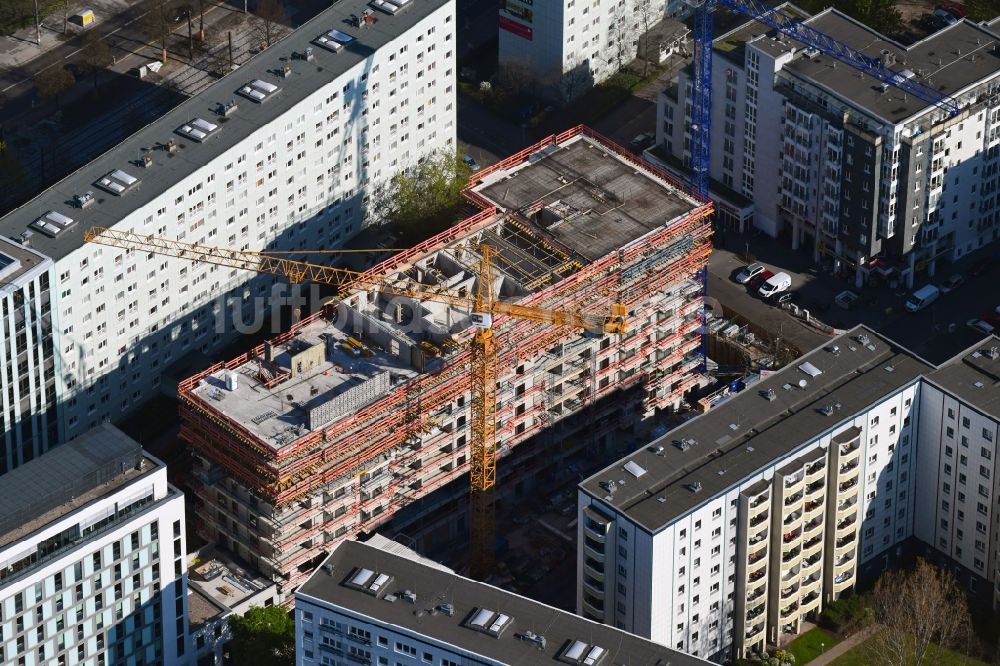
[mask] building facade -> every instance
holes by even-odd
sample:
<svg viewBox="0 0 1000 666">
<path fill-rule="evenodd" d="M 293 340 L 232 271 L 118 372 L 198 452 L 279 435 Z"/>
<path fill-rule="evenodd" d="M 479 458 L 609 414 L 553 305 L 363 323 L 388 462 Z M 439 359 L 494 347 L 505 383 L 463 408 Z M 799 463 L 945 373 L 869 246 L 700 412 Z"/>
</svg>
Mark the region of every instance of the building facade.
<svg viewBox="0 0 1000 666">
<path fill-rule="evenodd" d="M 793 249 L 800 249 L 834 270 L 853 277 L 858 287 L 872 279 L 898 280 L 910 286 L 934 275 L 940 262 L 953 262 L 998 238 L 997 198 L 1000 103 L 1000 56 L 984 46 L 998 39 L 990 27 L 965 20 L 904 47 L 831 8 L 812 17 L 786 3 L 780 9 L 900 72 L 899 76 L 932 86 L 960 108 L 954 116 L 789 38 L 769 32 L 767 27 L 752 21 L 716 39 L 714 48 L 711 173 L 715 198 L 722 201 L 745 198 L 754 201 L 753 225 L 772 236 L 785 236 Z M 690 69 L 658 98 L 657 144 L 668 160 L 683 168 L 690 161 Z"/>
<path fill-rule="evenodd" d="M 0 662 L 18 666 L 184 664 L 189 656 L 183 495 L 167 483 L 165 465 L 144 453 L 139 445 L 110 425 L 104 425 L 0 477 Z"/>
<path fill-rule="evenodd" d="M 0 237 L 0 339 L 3 343 L 0 351 L 0 411 L 0 474 L 39 456 L 59 440 L 57 377 L 60 359 L 55 354 L 50 286 L 54 278 L 52 261 L 40 254 Z"/>
<path fill-rule="evenodd" d="M 554 3 L 535 3 L 530 0 L 503 0 L 499 10 L 499 60 L 501 68 L 508 68 L 512 77 L 525 77 L 534 81 L 541 95 L 562 103 L 570 101 L 631 63 L 638 53 L 643 52 L 655 63 L 670 55 L 687 51 L 689 33 L 677 19 L 690 12 L 690 5 L 680 0 L 631 0 L 619 2 L 608 0 L 593 2 L 566 0 Z"/>
<path fill-rule="evenodd" d="M 263 313 L 284 293 L 274 279 L 213 265 L 189 265 L 84 242 L 84 232 L 95 225 L 244 250 L 309 250 L 335 248 L 359 232 L 368 220 L 365 201 L 372 186 L 432 151 L 455 148 L 454 3 L 447 0 L 414 3 L 350 22 L 369 6 L 360 0 L 349 0 L 324 11 L 276 45 L 1 220 L 0 231 L 54 262 L 49 282 L 55 354 L 61 361 L 56 383 L 66 438 L 72 438 L 104 421 L 118 419 L 161 390 L 161 377 L 185 355 L 208 353 L 239 332 L 257 332 L 264 323 Z"/>
<path fill-rule="evenodd" d="M 609 666 L 613 664 L 670 664 L 674 666 L 700 666 L 708 662 L 497 588 L 462 577 L 396 544 L 390 548 L 346 541 L 336 547 L 326 561 L 295 595 L 297 666 L 347 666 L 353 663 L 406 666 L 425 663 L 435 666 L 529 664 L 585 664 L 589 666 Z"/>
</svg>

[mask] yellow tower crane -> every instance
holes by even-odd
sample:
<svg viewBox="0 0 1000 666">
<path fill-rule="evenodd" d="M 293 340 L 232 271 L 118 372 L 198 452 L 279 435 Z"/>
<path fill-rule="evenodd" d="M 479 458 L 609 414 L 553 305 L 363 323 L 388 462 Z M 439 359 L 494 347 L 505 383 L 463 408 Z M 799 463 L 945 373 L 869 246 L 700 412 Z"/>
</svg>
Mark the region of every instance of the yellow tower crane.
<svg viewBox="0 0 1000 666">
<path fill-rule="evenodd" d="M 496 428 L 497 352 L 492 329 L 493 317 L 499 315 L 611 334 L 625 333 L 627 308 L 620 304 L 613 304 L 608 315 L 589 314 L 573 310 L 526 306 L 495 300 L 493 285 L 493 246 L 480 245 L 479 275 L 474 297 L 445 288 L 438 288 L 412 281 L 391 281 L 383 276 L 373 276 L 360 272 L 279 257 L 269 253 L 238 250 L 183 242 L 173 239 L 93 226 L 85 234 L 85 241 L 115 247 L 285 277 L 292 283 L 308 281 L 330 285 L 341 289 L 349 287 L 373 288 L 390 295 L 443 303 L 468 310 L 476 330 L 470 345 L 471 431 L 470 489 L 471 493 L 470 542 L 470 571 L 474 577 L 482 579 L 491 574 L 494 554 L 495 529 L 493 489 L 496 483 Z"/>
</svg>

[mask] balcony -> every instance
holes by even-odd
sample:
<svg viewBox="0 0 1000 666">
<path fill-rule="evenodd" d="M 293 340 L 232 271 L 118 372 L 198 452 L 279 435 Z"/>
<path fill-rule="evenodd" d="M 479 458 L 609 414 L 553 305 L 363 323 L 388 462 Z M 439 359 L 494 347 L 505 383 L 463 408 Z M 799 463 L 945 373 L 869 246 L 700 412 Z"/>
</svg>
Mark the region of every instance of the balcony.
<svg viewBox="0 0 1000 666">
<path fill-rule="evenodd" d="M 845 492 L 851 489 L 856 486 L 858 482 L 856 477 L 844 482 L 839 484 L 838 488 L 840 492 Z"/>
<path fill-rule="evenodd" d="M 766 513 L 763 513 L 753 518 L 749 521 L 749 525 L 751 528 L 759 526 L 767 520 L 767 516 Z"/>
<path fill-rule="evenodd" d="M 856 497 L 852 497 L 852 498 L 842 501 L 837 504 L 837 513 L 842 512 L 855 506 L 857 501 Z"/>
<path fill-rule="evenodd" d="M 841 458 L 854 458 L 860 450 L 860 442 L 856 442 L 852 444 L 841 445 L 839 451 Z"/>
<path fill-rule="evenodd" d="M 850 527 L 856 523 L 856 513 L 844 518 L 837 522 L 836 527 L 839 530 L 844 529 Z"/>
<path fill-rule="evenodd" d="M 798 584 L 795 585 L 787 586 L 780 591 L 780 595 L 782 599 L 786 599 L 793 594 L 798 590 Z"/>
<path fill-rule="evenodd" d="M 761 532 L 749 539 L 748 544 L 749 546 L 753 546 L 766 541 L 767 536 L 767 532 Z"/>
<path fill-rule="evenodd" d="M 750 639 L 763 631 L 765 624 L 763 622 L 757 625 L 756 625 L 746 632 L 746 639 Z"/>
<path fill-rule="evenodd" d="M 850 570 L 839 574 L 834 577 L 834 584 L 839 584 L 844 583 L 849 581 L 853 578 L 854 572 L 853 568 Z"/>
<path fill-rule="evenodd" d="M 819 591 L 815 590 L 803 596 L 800 600 L 800 605 L 804 608 L 810 604 L 811 604 L 819 599 L 821 595 Z"/>
<path fill-rule="evenodd" d="M 792 489 L 803 480 L 804 476 L 801 472 L 796 474 L 785 478 L 784 483 L 785 489 Z"/>
<path fill-rule="evenodd" d="M 824 522 L 823 516 L 817 516 L 805 525 L 803 529 L 803 534 L 809 534 L 814 532 L 818 528 L 822 526 Z"/>
<path fill-rule="evenodd" d="M 854 561 L 854 557 L 850 554 L 845 554 L 836 560 L 834 564 L 836 568 L 842 567 L 850 564 Z"/>
<path fill-rule="evenodd" d="M 801 532 L 800 528 L 790 532 L 785 533 L 782 538 L 784 543 L 789 543 L 797 539 L 801 536 Z"/>
<path fill-rule="evenodd" d="M 749 622 L 755 619 L 765 612 L 766 606 L 762 605 L 748 612 L 746 616 L 746 621 Z"/>
<path fill-rule="evenodd" d="M 786 526 L 790 525 L 797 521 L 801 518 L 802 514 L 802 510 L 797 510 L 786 517 L 783 522 Z"/>
<path fill-rule="evenodd" d="M 748 564 L 752 565 L 756 563 L 766 557 L 766 550 L 762 550 L 751 554 L 748 558 Z"/>
<path fill-rule="evenodd" d="M 844 463 L 840 465 L 839 472 L 840 474 L 844 474 L 849 472 L 855 469 L 859 466 L 859 458 L 855 458 L 849 462 Z"/>
<path fill-rule="evenodd" d="M 749 505 L 751 509 L 756 508 L 765 503 L 768 499 L 768 494 L 763 494 L 756 497 L 751 501 Z"/>
<path fill-rule="evenodd" d="M 752 592 L 747 594 L 747 601 L 748 605 L 752 602 L 762 598 L 766 591 L 766 585 L 761 585 Z"/>
<path fill-rule="evenodd" d="M 780 618 L 787 618 L 798 610 L 799 604 L 796 602 L 780 610 Z"/>
<path fill-rule="evenodd" d="M 748 579 L 751 583 L 759 580 L 763 578 L 766 574 L 766 572 L 764 568 L 753 572 L 749 574 Z"/>
<path fill-rule="evenodd" d="M 790 506 L 795 503 L 802 499 L 803 495 L 803 491 L 800 491 L 788 497 L 784 501 L 785 507 Z"/>
<path fill-rule="evenodd" d="M 782 555 L 782 561 L 787 563 L 798 557 L 801 551 L 801 550 L 798 546 L 792 550 Z"/>
<path fill-rule="evenodd" d="M 810 465 L 806 469 L 806 474 L 807 478 L 814 478 L 825 470 L 825 460 L 819 460 Z"/>
<path fill-rule="evenodd" d="M 806 486 L 805 492 L 806 496 L 811 496 L 823 490 L 825 483 L 824 479 L 820 479 L 811 483 Z"/>
</svg>

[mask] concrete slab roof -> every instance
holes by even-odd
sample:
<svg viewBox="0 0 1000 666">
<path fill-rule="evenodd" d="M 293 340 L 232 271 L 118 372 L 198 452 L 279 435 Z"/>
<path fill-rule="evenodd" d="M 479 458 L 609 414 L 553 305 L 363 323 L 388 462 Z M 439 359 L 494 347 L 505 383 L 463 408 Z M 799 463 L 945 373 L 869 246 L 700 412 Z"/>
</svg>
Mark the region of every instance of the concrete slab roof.
<svg viewBox="0 0 1000 666">
<path fill-rule="evenodd" d="M 927 380 L 1000 422 L 1000 337 L 993 335 L 972 348 L 941 365 L 938 369 L 927 376 Z"/>
<path fill-rule="evenodd" d="M 532 219 L 543 231 L 584 259 L 591 262 L 621 248 L 698 207 L 700 203 L 685 192 L 655 175 L 652 171 L 643 170 L 599 143 L 582 135 L 561 144 L 550 146 L 520 163 L 492 173 L 484 183 L 472 188 L 503 210 L 521 212 Z"/>
<path fill-rule="evenodd" d="M 666 647 L 607 625 L 600 624 L 512 593 L 360 542 L 344 541 L 336 547 L 328 559 L 296 593 L 296 597 L 333 605 L 418 635 L 422 635 L 501 664 L 535 666 L 539 664 L 578 663 L 561 661 L 559 657 L 577 640 L 587 646 L 587 653 L 596 646 L 606 650 L 598 664 L 669 664 L 673 666 L 698 666 L 710 664 L 705 660 Z M 469 617 L 484 608 L 512 618 L 497 637 L 464 626 Z M 362 567 L 391 577 L 384 593 L 376 596 L 344 584 Z M 385 599 L 385 595 L 396 595 L 407 589 L 416 595 L 415 604 L 399 598 L 390 604 Z M 545 637 L 545 648 L 538 647 L 522 638 L 529 631 Z M 435 609 L 446 602 L 455 609 L 451 616 Z"/>
<path fill-rule="evenodd" d="M 0 236 L 0 294 L 7 286 L 19 286 L 25 278 L 29 279 L 37 272 L 43 270 L 50 263 L 49 259 L 41 254 Z"/>
<path fill-rule="evenodd" d="M 144 453 L 139 444 L 112 425 L 104 423 L 70 442 L 57 446 L 44 454 L 0 476 L 0 548 L 26 537 L 56 520 L 155 471 L 162 463 Z"/>
<path fill-rule="evenodd" d="M 784 456 L 790 454 L 890 392 L 917 380 L 935 367 L 869 329 L 860 326 L 800 358 L 778 372 L 583 481 L 581 489 L 650 532 L 653 533 Z M 646 472 L 637 478 L 625 466 L 642 468 Z M 611 495 L 605 484 L 613 480 L 618 487 Z M 681 449 L 680 441 L 695 440 L 689 448 Z M 697 493 L 691 489 L 696 482 L 702 485 Z"/>
<path fill-rule="evenodd" d="M 278 119 L 318 89 L 331 82 L 452 0 L 415 0 L 393 16 L 376 11 L 376 22 L 359 29 L 350 25 L 350 18 L 369 8 L 368 0 L 340 0 L 273 46 L 136 133 L 0 219 L 0 236 L 18 239 L 30 225 L 51 210 L 70 218 L 73 222 L 53 237 L 33 229 L 30 246 L 57 261 L 82 246 L 84 231 L 93 225 L 112 227 L 138 209 L 150 203 L 197 170 L 207 166 L 250 135 Z M 118 169 L 139 180 L 119 196 L 101 188 L 101 179 Z M 201 142 L 183 138 L 175 132 L 199 117 L 219 127 Z M 336 53 L 312 44 L 316 39 L 334 28 L 355 38 Z M 279 88 L 262 103 L 255 103 L 237 91 L 256 79 Z M 83 209 L 73 206 L 74 196 L 92 192 L 95 201 Z M 217 113 L 218 106 L 236 101 L 236 109 L 223 117 Z M 305 54 L 307 48 L 312 48 L 313 61 L 296 58 L 294 54 Z M 172 139 L 179 147 L 171 153 L 161 147 Z M 140 166 L 140 158 L 147 153 L 152 159 L 148 167 Z M 287 77 L 278 74 L 287 63 L 292 71 Z M 348 116 L 360 118 L 360 106 L 348 112 Z"/>
<path fill-rule="evenodd" d="M 806 24 L 877 59 L 890 56 L 893 62 L 891 68 L 900 72 L 910 70 L 917 80 L 947 96 L 955 96 L 965 89 L 1000 73 L 999 37 L 982 26 L 967 20 L 960 21 L 909 46 L 903 46 L 831 7 L 806 20 Z M 768 37 L 755 40 L 753 45 L 775 56 L 795 49 L 796 55 L 782 70 L 832 93 L 853 106 L 889 123 L 900 123 L 932 107 L 929 103 L 912 96 L 904 96 L 899 89 L 889 86 L 884 92 L 880 81 L 826 55 L 806 55 L 804 44 L 790 38 L 776 39 Z"/>
</svg>

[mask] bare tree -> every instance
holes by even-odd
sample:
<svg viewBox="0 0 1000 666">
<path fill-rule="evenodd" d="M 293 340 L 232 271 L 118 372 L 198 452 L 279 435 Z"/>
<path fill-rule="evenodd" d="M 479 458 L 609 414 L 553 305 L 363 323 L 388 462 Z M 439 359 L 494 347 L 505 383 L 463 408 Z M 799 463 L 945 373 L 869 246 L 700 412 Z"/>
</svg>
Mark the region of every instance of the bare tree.
<svg viewBox="0 0 1000 666">
<path fill-rule="evenodd" d="M 641 50 L 643 61 L 643 77 L 647 76 L 650 54 L 650 34 L 662 18 L 663 14 L 660 5 L 655 5 L 652 0 L 633 0 L 632 15 L 635 19 L 638 30 L 640 32 Z"/>
<path fill-rule="evenodd" d="M 213 3 L 209 0 L 197 0 L 196 8 L 197 8 L 199 19 L 199 41 L 204 43 L 206 38 L 205 33 L 205 24 L 204 19 L 206 11 Z"/>
<path fill-rule="evenodd" d="M 173 10 L 170 6 L 161 3 L 154 4 L 144 16 L 142 22 L 142 30 L 148 40 L 160 44 L 161 54 L 161 63 L 166 64 L 168 60 L 168 42 L 174 28 L 173 15 Z"/>
<path fill-rule="evenodd" d="M 593 74 L 588 61 L 575 57 L 570 62 L 568 69 L 559 77 L 558 85 L 560 100 L 567 105 L 592 86 L 594 82 Z"/>
<path fill-rule="evenodd" d="M 499 63 L 497 73 L 497 85 L 507 93 L 515 97 L 524 94 L 533 94 L 536 84 L 534 73 L 526 61 L 519 59 L 503 60 Z"/>
<path fill-rule="evenodd" d="M 98 73 L 113 62 L 112 52 L 106 41 L 96 33 L 90 32 L 85 38 L 80 54 L 80 63 L 82 71 L 91 73 L 93 77 L 93 85 L 96 90 L 98 86 Z"/>
<path fill-rule="evenodd" d="M 280 39 L 289 31 L 288 27 L 290 20 L 285 12 L 280 0 L 259 0 L 251 20 L 251 30 L 255 40 L 262 44 L 263 48 L 267 48 Z"/>
<path fill-rule="evenodd" d="M 34 81 L 37 93 L 42 99 L 54 99 L 58 108 L 60 104 L 60 95 L 74 86 L 75 81 L 71 73 L 63 67 L 59 63 L 37 73 L 34 77 Z"/>
<path fill-rule="evenodd" d="M 605 51 L 605 59 L 608 64 L 614 67 L 615 72 L 621 71 L 630 59 L 629 49 L 631 45 L 632 32 L 629 28 L 629 14 L 623 6 L 616 6 L 610 23 L 608 35 L 608 47 Z"/>
<path fill-rule="evenodd" d="M 876 625 L 871 639 L 866 642 L 866 657 L 871 666 L 917 666 L 934 663 L 933 645 L 967 648 L 972 636 L 971 620 L 965 595 L 950 572 L 936 567 L 920 559 L 913 571 L 891 571 L 883 575 L 876 584 L 872 599 Z"/>
</svg>

